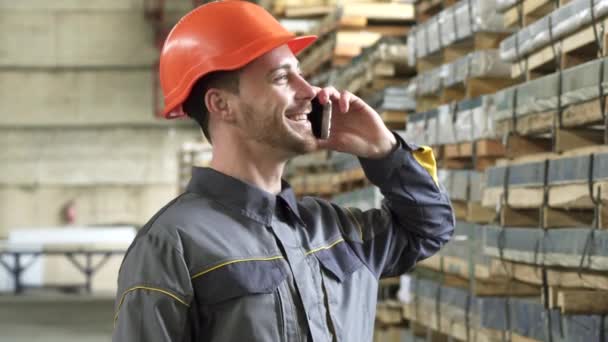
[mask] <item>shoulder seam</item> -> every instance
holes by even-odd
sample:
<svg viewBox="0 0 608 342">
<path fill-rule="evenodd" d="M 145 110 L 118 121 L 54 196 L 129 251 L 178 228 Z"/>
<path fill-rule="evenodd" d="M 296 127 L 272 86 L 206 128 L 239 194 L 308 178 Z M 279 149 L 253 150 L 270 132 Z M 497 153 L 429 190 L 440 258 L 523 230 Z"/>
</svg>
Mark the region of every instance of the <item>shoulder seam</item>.
<svg viewBox="0 0 608 342">
<path fill-rule="evenodd" d="M 182 198 L 182 197 L 188 193 L 185 192 L 176 197 L 156 213 L 141 229 L 142 231 L 140 236 L 139 233 L 135 240 L 139 239 L 143 236 L 148 234 L 151 228 L 156 222 L 162 214 L 175 204 L 175 202 Z M 125 257 L 128 254 L 131 248 L 125 253 Z M 174 248 L 177 246 L 173 246 Z"/>
</svg>

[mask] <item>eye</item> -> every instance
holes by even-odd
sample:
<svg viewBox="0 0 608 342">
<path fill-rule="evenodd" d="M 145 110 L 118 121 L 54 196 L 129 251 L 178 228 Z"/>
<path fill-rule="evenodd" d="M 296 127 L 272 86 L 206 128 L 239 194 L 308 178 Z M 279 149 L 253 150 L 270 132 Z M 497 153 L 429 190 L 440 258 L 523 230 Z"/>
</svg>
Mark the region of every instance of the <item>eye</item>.
<svg viewBox="0 0 608 342">
<path fill-rule="evenodd" d="M 274 79 L 275 82 L 280 82 L 288 80 L 288 74 L 286 73 L 280 73 L 282 74 L 278 74 Z"/>
</svg>

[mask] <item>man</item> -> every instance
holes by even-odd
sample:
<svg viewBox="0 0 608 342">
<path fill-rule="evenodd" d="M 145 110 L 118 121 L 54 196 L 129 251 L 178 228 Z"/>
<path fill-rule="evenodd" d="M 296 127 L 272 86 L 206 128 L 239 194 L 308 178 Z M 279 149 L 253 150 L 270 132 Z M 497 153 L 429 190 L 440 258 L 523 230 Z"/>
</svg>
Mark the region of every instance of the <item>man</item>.
<svg viewBox="0 0 608 342">
<path fill-rule="evenodd" d="M 399 275 L 411 269 L 416 262 L 435 253 L 451 237 L 454 221 L 449 201 L 437 183 L 434 159 L 430 148 L 419 148 L 407 143 L 387 129 L 376 112 L 355 95 L 332 88 L 321 89 L 309 85 L 299 72 L 295 54 L 313 42 L 315 37 L 294 37 L 261 7 L 245 1 L 222 1 L 201 6 L 184 17 L 169 34 L 161 55 L 161 78 L 165 99 L 167 117 L 177 117 L 186 112 L 198 121 L 214 148 L 210 168 L 195 168 L 187 191 L 167 205 L 142 228 L 126 255 L 120 273 L 113 340 L 120 341 L 372 341 L 378 280 L 382 277 Z M 385 197 L 383 208 L 366 211 L 342 208 L 316 197 L 297 201 L 289 185 L 281 181 L 285 164 L 291 157 L 319 149 L 329 149 L 357 155 L 371 182 L 380 188 Z M 307 116 L 316 95 L 322 104 L 332 99 L 334 114 L 330 139 L 320 141 L 313 136 Z"/>
</svg>

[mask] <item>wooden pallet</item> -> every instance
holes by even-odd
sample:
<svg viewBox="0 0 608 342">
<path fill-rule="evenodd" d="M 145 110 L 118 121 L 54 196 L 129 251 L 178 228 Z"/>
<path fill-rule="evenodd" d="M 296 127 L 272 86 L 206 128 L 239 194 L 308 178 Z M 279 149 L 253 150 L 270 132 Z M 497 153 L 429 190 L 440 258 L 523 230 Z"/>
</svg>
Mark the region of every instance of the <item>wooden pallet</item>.
<svg viewBox="0 0 608 342">
<path fill-rule="evenodd" d="M 432 146 L 433 153 L 436 161 L 439 161 L 443 159 L 444 157 L 444 145 L 436 145 Z"/>
<path fill-rule="evenodd" d="M 515 280 L 510 280 L 505 277 L 498 277 L 490 273 L 490 269 L 487 265 L 475 264 L 474 269 L 475 282 L 474 291 L 475 295 L 480 297 L 489 296 L 505 296 L 524 297 L 537 295 L 541 292 L 539 286 Z M 470 289 L 470 284 L 469 261 L 457 257 L 437 255 L 431 257 L 420 262 L 417 266 L 443 273 L 443 282 L 446 286 L 464 289 Z"/>
<path fill-rule="evenodd" d="M 475 284 L 473 292 L 476 296 L 483 297 L 529 297 L 538 295 L 540 292 L 540 287 L 512 280 L 500 279 L 490 278 L 492 279 L 475 279 Z M 446 276 L 444 284 L 451 287 L 458 287 L 464 289 L 468 289 L 470 280 L 458 277 Z"/>
<path fill-rule="evenodd" d="M 448 342 L 455 341 L 451 337 L 436 331 L 435 331 L 428 327 L 414 321 L 408 321 L 411 329 L 414 336 L 419 338 L 415 341 L 436 342 Z"/>
<path fill-rule="evenodd" d="M 483 171 L 489 167 L 494 165 L 497 159 L 504 157 L 505 150 L 501 142 L 496 140 L 488 139 L 485 139 L 472 142 L 467 142 L 444 145 L 442 155 L 440 160 L 443 167 L 453 169 L 474 169 L 479 171 Z M 476 156 L 472 156 L 475 148 Z"/>
<path fill-rule="evenodd" d="M 472 169 L 478 171 L 484 171 L 495 164 L 498 158 L 494 157 L 481 157 L 474 160 L 469 157 L 465 158 L 445 158 L 440 160 L 439 164 L 442 168 L 453 169 Z"/>
<path fill-rule="evenodd" d="M 388 37 L 406 37 L 413 25 L 398 25 L 380 24 L 372 22 L 369 22 L 363 29 L 367 31 L 377 33 L 383 36 Z"/>
<path fill-rule="evenodd" d="M 512 159 L 524 156 L 546 152 L 550 152 L 552 149 L 552 142 L 550 137 L 523 136 L 517 135 L 510 134 L 506 135 L 502 135 L 506 137 L 503 141 L 505 146 L 506 156 L 507 158 Z"/>
<path fill-rule="evenodd" d="M 376 91 L 380 91 L 393 86 L 401 86 L 407 82 L 409 78 L 398 76 L 400 77 L 374 77 L 371 83 L 370 87 Z"/>
<path fill-rule="evenodd" d="M 407 118 L 407 112 L 386 110 L 380 113 L 380 114 L 385 124 L 389 129 L 398 130 L 404 130 L 406 126 Z"/>
<path fill-rule="evenodd" d="M 523 22 L 524 22 L 522 13 L 523 11 L 523 3 L 519 3 L 514 6 L 506 10 L 503 14 L 503 21 L 505 28 L 518 29 L 523 26 Z"/>
<path fill-rule="evenodd" d="M 376 62 L 373 67 L 372 66 L 373 70 L 374 77 L 391 77 L 396 76 L 397 72 L 397 68 L 395 64 L 394 63 L 386 62 Z"/>
<path fill-rule="evenodd" d="M 558 62 L 562 70 L 597 59 L 597 45 L 593 29 L 593 25 L 588 25 L 580 30 L 537 51 L 532 53 L 527 57 L 519 61 L 512 64 L 511 74 L 513 78 L 519 78 L 524 75 L 527 81 L 549 74 L 554 73 L 557 69 Z M 608 18 L 596 24 L 603 48 L 601 52 L 602 57 L 606 55 L 608 44 L 608 32 L 602 30 L 608 23 Z M 561 58 L 556 64 L 554 49 L 561 52 Z"/>
<path fill-rule="evenodd" d="M 296 175 L 291 180 L 291 184 L 296 194 L 300 196 L 307 195 L 316 195 L 326 197 L 364 187 L 369 184 L 362 169 L 357 168 L 351 170 L 336 172 L 322 173 L 303 175 Z"/>
<path fill-rule="evenodd" d="M 331 170 L 329 159 L 331 155 L 330 151 L 324 150 L 319 150 L 317 151 L 298 156 L 292 159 L 289 164 L 289 168 L 294 170 L 300 173 L 313 172 L 317 172 L 319 167 L 323 167 L 322 171 Z"/>
<path fill-rule="evenodd" d="M 443 59 L 443 55 L 439 52 L 432 55 L 421 57 L 416 58 L 416 72 L 421 73 L 440 67 L 444 64 Z"/>
<path fill-rule="evenodd" d="M 605 275 L 608 258 L 598 253 L 590 253 L 584 250 L 583 244 L 590 237 L 591 229 L 583 229 L 578 232 L 571 230 L 565 233 L 554 230 L 549 230 L 544 233 L 533 228 L 519 229 L 492 227 L 487 227 L 492 240 L 491 245 L 485 244 L 483 250 L 485 255 L 497 258 L 534 265 L 540 268 L 543 264 L 547 267 L 563 268 L 588 272 L 592 270 Z M 534 244 L 535 247 L 518 248 L 515 242 L 509 238 L 515 236 L 519 239 L 527 239 L 528 244 Z M 501 234 L 505 234 L 508 246 L 501 249 Z M 542 243 L 549 243 L 560 250 L 546 250 Z M 551 239 L 551 236 L 555 237 L 561 235 L 566 237 L 560 240 Z M 571 242 L 567 239 L 571 239 L 573 250 L 566 250 Z M 602 236 L 605 232 L 599 231 Z M 579 264 L 583 259 L 583 265 Z M 550 240 L 556 242 L 551 244 Z"/>
<path fill-rule="evenodd" d="M 545 191 L 542 186 L 531 186 L 513 185 L 508 188 L 508 202 L 500 209 L 500 224 L 504 226 L 517 227 L 542 227 L 551 228 L 589 227 L 593 225 L 595 205 L 589 194 L 589 187 L 586 181 L 580 181 L 564 182 L 557 184 L 550 184 L 547 190 L 547 207 L 542 208 L 543 204 Z M 593 147 L 580 149 L 561 154 L 550 154 L 542 153 L 521 158 L 512 162 L 511 166 L 523 162 L 539 162 L 548 159 L 567 158 L 577 156 L 587 156 L 593 153 L 602 153 L 607 151 L 608 147 Z M 593 192 L 596 197 L 599 192 L 602 203 L 599 209 L 599 227 L 608 228 L 608 181 L 594 181 L 593 186 Z M 501 185 L 484 188 L 482 196 L 482 206 L 489 209 L 495 208 L 503 200 L 505 188 Z"/>
<path fill-rule="evenodd" d="M 545 190 L 540 186 L 509 186 L 508 203 L 502 206 L 499 211 L 500 225 L 508 227 L 529 227 L 566 228 L 578 227 L 587 228 L 592 226 L 594 221 L 594 204 L 589 195 L 589 185 L 583 182 L 569 183 L 549 186 L 547 196 L 548 206 L 542 208 Z M 602 204 L 599 209 L 599 227 L 608 229 L 608 181 L 593 183 L 594 195 L 601 191 Z M 483 190 L 482 199 L 482 206 L 489 209 L 495 208 L 501 201 L 504 195 L 504 187 L 487 187 Z"/>
<path fill-rule="evenodd" d="M 557 5 L 554 0 L 522 0 L 522 10 L 524 17 L 524 25 L 528 25 L 539 19 L 544 17 L 553 11 L 559 6 L 561 6 L 570 0 L 560 0 Z"/>
<path fill-rule="evenodd" d="M 457 0 L 427 0 L 425 1 L 418 1 L 416 5 L 416 19 L 419 24 L 424 22 L 436 15 L 444 9 L 451 6 L 457 2 Z"/>
<path fill-rule="evenodd" d="M 372 21 L 378 22 L 399 23 L 414 23 L 416 18 L 414 5 L 407 3 L 383 2 L 372 2 L 368 3 L 356 2 L 347 2 L 342 5 L 343 9 L 343 13 L 342 17 L 349 21 L 361 23 L 366 19 L 366 24 Z"/>
<path fill-rule="evenodd" d="M 437 272 L 441 272 L 465 279 L 470 279 L 469 266 L 469 261 L 460 258 L 449 256 L 445 256 L 437 254 L 418 263 L 417 266 L 430 269 Z M 490 272 L 490 268 L 486 265 L 480 264 L 474 264 L 474 272 L 476 279 L 487 280 L 494 276 Z M 462 282 L 458 282 L 458 284 L 462 284 Z M 500 278 L 505 280 L 505 277 Z"/>
<path fill-rule="evenodd" d="M 339 193 L 343 193 L 353 191 L 357 189 L 365 188 L 371 184 L 366 178 L 361 178 L 358 176 L 356 176 L 351 179 L 343 179 L 334 189 L 333 194 Z"/>
<path fill-rule="evenodd" d="M 475 32 L 470 36 L 462 40 L 455 42 L 449 46 L 443 48 L 442 52 L 443 62 L 445 63 L 449 63 L 470 53 L 475 51 L 497 49 L 502 41 L 513 33 L 507 32 Z"/>
<path fill-rule="evenodd" d="M 495 210 L 486 208 L 482 206 L 480 202 L 469 202 L 467 208 L 467 212 L 466 221 L 469 222 L 481 224 L 486 224 L 491 223 L 495 220 L 496 214 Z"/>
<path fill-rule="evenodd" d="M 524 336 L 519 335 L 515 333 L 511 332 L 510 341 L 513 342 L 543 342 L 543 341 L 531 338 Z"/>
<path fill-rule="evenodd" d="M 381 35 L 377 33 L 356 31 L 341 31 L 337 33 L 336 43 L 334 53 L 336 63 L 334 65 L 348 65 L 352 59 L 362 53 L 364 48 L 368 47 L 373 45 L 381 39 Z"/>
<path fill-rule="evenodd" d="M 608 290 L 608 275 L 604 272 L 580 271 L 576 269 L 553 268 L 547 268 L 547 283 L 549 286 L 563 288 L 578 288 L 604 290 Z M 490 276 L 503 278 L 507 277 L 520 281 L 539 286 L 543 284 L 541 268 L 534 265 L 519 263 L 504 260 L 492 259 L 489 269 Z"/>
<path fill-rule="evenodd" d="M 298 166 L 293 172 L 294 176 L 300 176 L 304 177 L 308 176 L 312 174 L 331 174 L 335 171 L 332 165 L 326 161 L 324 162 L 311 162 L 310 164 Z"/>
<path fill-rule="evenodd" d="M 291 18 L 316 17 L 329 14 L 335 11 L 335 6 L 329 5 L 320 4 L 318 5 L 294 5 L 275 10 L 278 12 L 282 11 L 281 14 L 286 17 Z"/>
<path fill-rule="evenodd" d="M 364 31 L 379 34 L 383 36 L 396 37 L 405 37 L 413 26 L 408 23 L 392 22 L 379 21 L 360 16 L 356 17 L 350 17 L 342 17 L 340 20 L 340 30 L 345 31 Z"/>
<path fill-rule="evenodd" d="M 546 301 L 550 309 L 559 309 L 563 315 L 603 315 L 608 314 L 608 291 L 599 290 L 563 288 L 562 287 L 550 286 L 548 289 L 548 299 Z M 542 295 L 544 301 L 546 296 Z"/>
<path fill-rule="evenodd" d="M 315 42 L 315 44 L 308 49 L 305 49 L 299 58 L 302 74 L 306 77 L 310 76 L 326 65 L 331 62 L 334 55 L 334 50 L 336 43 L 336 39 L 335 35 L 326 35 L 322 40 Z"/>
<path fill-rule="evenodd" d="M 448 144 L 444 145 L 444 158 L 468 158 L 472 157 L 474 152 L 476 153 L 477 157 L 500 157 L 504 156 L 505 151 L 501 142 L 493 139 L 484 139 L 471 142 L 464 142 L 453 144 Z"/>
<path fill-rule="evenodd" d="M 553 131 L 554 121 L 557 114 L 556 111 L 551 111 L 531 114 L 517 118 L 515 126 L 511 118 L 507 119 L 496 121 L 495 130 L 498 136 L 509 136 L 507 142 L 507 149 L 510 157 L 541 152 L 549 152 L 553 148 L 555 152 L 562 152 L 589 146 L 600 145 L 604 144 L 604 130 L 600 128 L 590 127 L 603 124 L 599 98 L 589 101 L 569 106 L 562 110 L 562 127 Z M 551 146 L 551 138 L 555 139 L 555 146 Z M 608 105 L 608 97 L 604 102 Z M 547 135 L 553 133 L 553 137 Z M 511 134 L 516 131 L 516 135 Z"/>
<path fill-rule="evenodd" d="M 480 202 L 473 202 L 457 200 L 452 200 L 451 202 L 454 213 L 457 220 L 481 224 L 485 224 L 493 222 L 496 215 L 495 210 L 483 207 Z"/>
<path fill-rule="evenodd" d="M 400 61 L 388 60 L 381 60 L 376 62 L 373 68 L 373 79 L 371 83 L 371 88 L 375 87 L 381 91 L 390 86 L 402 86 L 408 83 L 415 74 L 415 69 L 406 64 L 406 57 L 403 57 Z"/>
<path fill-rule="evenodd" d="M 435 303 L 426 299 L 422 299 L 417 303 L 404 304 L 403 309 L 403 314 L 404 318 L 421 326 L 418 330 L 427 331 L 427 341 L 449 341 L 454 339 L 462 341 L 467 341 L 467 337 L 470 337 L 469 341 L 478 342 L 495 342 L 504 341 L 502 332 L 493 330 L 473 327 L 467 327 L 465 321 L 454 321 L 444 315 L 438 315 Z"/>
<path fill-rule="evenodd" d="M 396 301 L 382 301 L 377 304 L 376 319 L 377 323 L 384 327 L 397 325 L 398 326 L 404 324 L 403 313 L 403 308 L 401 303 Z"/>
<path fill-rule="evenodd" d="M 499 213 L 500 226 L 508 227 L 538 227 L 542 226 L 546 228 L 571 228 L 576 227 L 587 228 L 592 226 L 594 222 L 594 209 L 582 206 L 589 205 L 591 201 L 588 195 L 587 185 L 579 184 L 566 186 L 557 186 L 549 188 L 549 203 L 553 206 L 541 208 L 544 190 L 540 188 L 509 188 L 509 205 L 501 207 Z M 489 209 L 499 201 L 504 190 L 496 188 L 484 189 L 482 204 Z M 600 208 L 599 225 L 602 229 L 608 229 L 608 203 L 604 203 Z M 603 189 L 608 185 L 604 183 L 602 189 L 605 197 L 608 192 Z"/>
<path fill-rule="evenodd" d="M 527 26 L 546 16 L 560 6 L 562 6 L 572 0 L 560 0 L 558 5 L 554 0 L 522 0 L 520 3 L 507 10 L 503 15 L 505 27 L 510 28 L 517 28 L 523 26 Z"/>
<path fill-rule="evenodd" d="M 578 227 L 583 228 L 587 228 L 592 226 L 594 218 L 594 214 L 592 210 L 582 209 L 571 210 L 559 208 L 549 208 L 549 207 L 534 209 L 517 209 L 505 206 L 500 209 L 500 225 L 504 227 L 540 227 L 542 222 L 542 226 L 547 229 L 556 228 L 573 228 Z M 604 209 L 600 222 L 600 227 L 606 228 L 606 223 L 605 221 L 606 213 Z"/>
<path fill-rule="evenodd" d="M 437 52 L 431 55 L 417 58 L 416 63 L 417 63 L 416 68 L 419 73 L 439 67 L 444 64 L 452 62 L 474 51 L 497 49 L 502 41 L 512 33 L 496 32 L 476 32 L 464 39 L 451 44 L 450 46 L 444 47 Z"/>
<path fill-rule="evenodd" d="M 438 95 L 426 95 L 424 96 L 417 96 L 416 99 L 416 112 L 424 112 L 429 111 L 438 107 L 442 104 Z"/>
<path fill-rule="evenodd" d="M 463 83 L 459 83 L 442 89 L 439 96 L 439 100 L 441 104 L 447 104 L 456 101 L 475 98 L 487 94 L 493 94 L 502 89 L 509 87 L 518 83 L 516 80 L 505 78 L 491 78 L 478 77 L 465 80 Z"/>
<path fill-rule="evenodd" d="M 315 20 L 316 24 L 309 30 L 303 30 L 301 31 L 295 30 L 291 33 L 298 35 L 315 35 L 320 39 L 324 37 L 324 36 L 337 30 L 339 26 L 340 20 L 340 13 L 337 7 L 332 7 L 327 13 L 323 12 L 319 16 L 315 16 L 308 20 Z M 307 19 L 305 15 L 303 19 Z"/>
<path fill-rule="evenodd" d="M 376 317 L 376 323 L 374 327 L 373 341 L 380 342 L 401 342 L 401 337 L 404 333 L 409 327 L 409 323 L 405 320 L 403 324 L 395 325 L 383 325 Z"/>
<path fill-rule="evenodd" d="M 603 315 L 608 314 L 608 291 L 581 289 L 567 289 L 556 287 L 549 287 L 549 307 L 552 308 L 560 309 L 562 314 L 571 315 Z"/>
</svg>

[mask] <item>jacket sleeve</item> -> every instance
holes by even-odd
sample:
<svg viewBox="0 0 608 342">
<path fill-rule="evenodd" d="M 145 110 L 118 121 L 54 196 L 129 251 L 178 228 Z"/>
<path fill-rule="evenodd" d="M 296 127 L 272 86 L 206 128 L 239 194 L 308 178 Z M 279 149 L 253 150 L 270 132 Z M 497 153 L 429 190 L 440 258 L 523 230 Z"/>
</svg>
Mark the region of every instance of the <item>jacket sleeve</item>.
<svg viewBox="0 0 608 342">
<path fill-rule="evenodd" d="M 419 261 L 433 255 L 452 237 L 455 223 L 453 212 L 448 196 L 438 183 L 435 161 L 432 150 L 428 147 L 420 147 L 407 143 L 395 133 L 399 146 L 384 158 L 375 160 L 360 158 L 360 162 L 368 179 L 379 188 L 384 197 L 381 208 L 364 211 L 354 208 L 345 208 L 334 206 L 344 235 L 354 251 L 377 277 L 396 276 L 409 270 Z"/>
<path fill-rule="evenodd" d="M 148 342 L 163 341 L 190 341 L 190 324 L 188 320 L 188 313 L 193 294 L 189 273 L 182 254 L 167 239 L 148 233 L 137 238 L 130 248 L 125 257 L 119 273 L 117 298 L 115 306 L 113 342 L 131 342 L 144 341 Z"/>
</svg>

